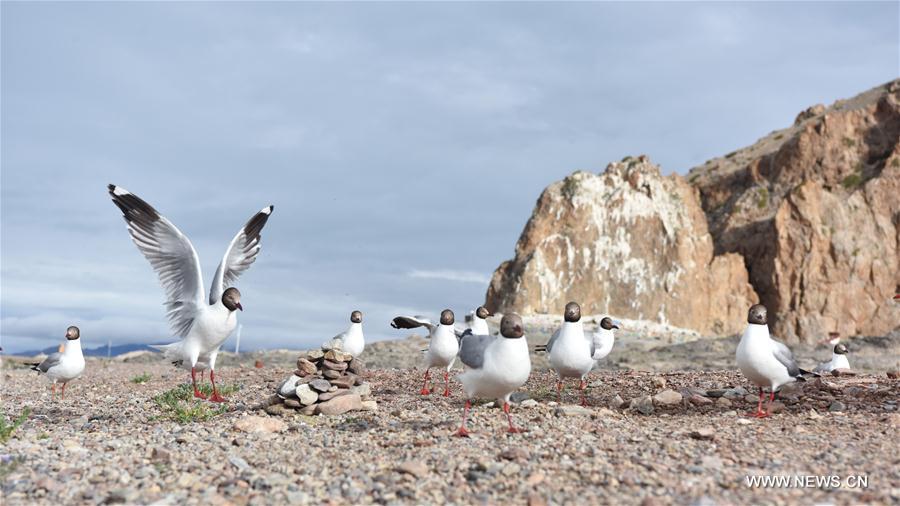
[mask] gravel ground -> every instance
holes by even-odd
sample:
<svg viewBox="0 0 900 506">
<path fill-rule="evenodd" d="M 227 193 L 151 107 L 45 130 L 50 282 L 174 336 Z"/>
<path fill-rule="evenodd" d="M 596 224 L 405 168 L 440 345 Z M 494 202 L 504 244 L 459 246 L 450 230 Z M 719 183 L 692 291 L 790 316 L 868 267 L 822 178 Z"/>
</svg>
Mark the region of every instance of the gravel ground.
<svg viewBox="0 0 900 506">
<path fill-rule="evenodd" d="M 900 500 L 900 443 L 898 439 L 900 382 L 882 373 L 814 380 L 780 396 L 784 411 L 762 421 L 740 416 L 755 406 L 736 387 L 751 388 L 736 371 L 665 372 L 598 371 L 591 374 L 590 407 L 582 411 L 570 386 L 561 406 L 555 403 L 554 380 L 548 371 L 536 371 L 522 390 L 531 398 L 513 406 L 515 421 L 530 430 L 524 434 L 506 435 L 502 411 L 482 402 L 473 411 L 471 440 L 450 437 L 459 422 L 462 404 L 457 382 L 451 398 L 417 395 L 421 371 L 409 369 L 370 369 L 367 375 L 380 406 L 376 412 L 356 412 L 334 417 L 271 416 L 257 407 L 290 372 L 289 367 L 223 367 L 219 383 L 241 387 L 229 397 L 228 410 L 204 421 L 174 422 L 151 398 L 184 383 L 186 375 L 161 363 L 113 363 L 91 359 L 85 376 L 70 386 L 66 400 L 51 403 L 45 381 L 33 372 L 4 363 L 2 401 L 6 415 L 32 410 L 26 421 L 1 448 L 3 504 L 177 503 L 182 504 L 368 503 L 657 504 L 897 504 Z M 753 488 L 746 484 L 746 475 L 840 476 L 840 487 Z M 672 390 L 685 397 L 669 405 L 647 401 L 629 409 L 629 400 Z M 867 488 L 848 487 L 848 476 L 867 476 Z M 146 383 L 135 384 L 130 379 L 149 374 Z"/>
</svg>

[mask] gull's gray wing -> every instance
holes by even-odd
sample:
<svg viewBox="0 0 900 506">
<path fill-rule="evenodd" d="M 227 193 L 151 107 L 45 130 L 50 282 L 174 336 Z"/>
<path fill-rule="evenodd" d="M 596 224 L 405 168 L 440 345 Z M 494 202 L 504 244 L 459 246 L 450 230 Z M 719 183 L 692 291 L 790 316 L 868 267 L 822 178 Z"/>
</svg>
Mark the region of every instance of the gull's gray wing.
<svg viewBox="0 0 900 506">
<path fill-rule="evenodd" d="M 114 204 L 122 211 L 129 232 L 135 244 L 154 269 L 166 294 L 167 315 L 171 329 L 179 337 L 186 337 L 193 323 L 197 310 L 204 301 L 203 284 L 199 259 L 190 241 L 178 228 L 146 202 L 123 188 L 110 184 L 108 190 Z"/>
<path fill-rule="evenodd" d="M 557 331 L 552 335 L 550 339 L 546 345 L 546 351 L 549 353 L 552 349 L 553 345 L 560 335 L 561 329 L 557 329 Z"/>
<path fill-rule="evenodd" d="M 792 353 L 788 347 L 782 343 L 772 338 L 773 346 L 773 354 L 778 361 L 787 368 L 788 372 L 791 377 L 796 377 L 801 374 L 801 370 L 794 359 Z"/>
<path fill-rule="evenodd" d="M 426 327 L 430 333 L 434 329 L 434 324 L 429 319 L 419 316 L 397 316 L 391 321 L 391 326 L 396 329 L 409 329 L 421 327 Z"/>
<path fill-rule="evenodd" d="M 485 352 L 488 347 L 498 337 L 487 335 L 474 335 L 469 332 L 462 336 L 460 343 L 459 356 L 460 360 L 467 366 L 474 369 L 480 369 L 483 365 Z"/>
<path fill-rule="evenodd" d="M 234 283 L 240 274 L 247 270 L 259 254 L 260 248 L 261 232 L 275 207 L 271 205 L 264 208 L 254 215 L 237 234 L 230 243 L 228 248 L 214 275 L 209 295 L 209 304 L 214 304 L 219 301 L 226 287 Z"/>
<path fill-rule="evenodd" d="M 57 365 L 61 362 L 62 354 L 63 353 L 57 352 L 51 354 L 33 369 L 38 370 L 45 373 L 51 368 Z"/>
</svg>

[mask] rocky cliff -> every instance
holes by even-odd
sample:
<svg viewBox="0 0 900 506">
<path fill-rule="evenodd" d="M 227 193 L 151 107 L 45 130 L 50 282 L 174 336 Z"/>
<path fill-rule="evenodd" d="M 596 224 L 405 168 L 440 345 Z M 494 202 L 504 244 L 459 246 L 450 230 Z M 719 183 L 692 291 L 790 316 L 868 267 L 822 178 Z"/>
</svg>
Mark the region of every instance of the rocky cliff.
<svg viewBox="0 0 900 506">
<path fill-rule="evenodd" d="M 788 339 L 817 340 L 833 330 L 845 335 L 882 335 L 900 325 L 900 306 L 890 299 L 900 287 L 900 79 L 872 89 L 849 100 L 840 100 L 827 108 L 819 104 L 802 112 L 791 127 L 771 133 L 753 145 L 708 162 L 690 171 L 687 178 L 699 191 L 718 253 L 733 252 L 743 254 L 754 287 L 774 318 L 774 332 Z"/>
<path fill-rule="evenodd" d="M 685 182 L 680 176 L 661 177 L 658 168 L 642 157 L 611 164 L 602 175 L 578 172 L 544 190 L 516 246 L 515 258 L 500 265 L 493 276 L 485 302 L 491 310 L 557 314 L 568 300 L 581 300 L 587 313 L 609 313 L 635 319 L 647 319 L 715 334 L 735 332 L 744 326 L 747 307 L 758 299 L 769 307 L 775 335 L 787 339 L 815 340 L 834 330 L 844 335 L 882 335 L 900 325 L 900 306 L 890 299 L 900 288 L 900 83 L 899 79 L 828 107 L 817 105 L 802 112 L 791 127 L 771 133 L 753 145 L 691 169 Z"/>
<path fill-rule="evenodd" d="M 603 174 L 577 172 L 545 189 L 516 246 L 515 258 L 502 264 L 493 275 L 485 304 L 492 310 L 531 313 L 558 313 L 569 300 L 581 301 L 585 314 L 608 313 L 628 318 L 654 320 L 707 333 L 736 332 L 743 324 L 747 307 L 757 300 L 740 255 L 732 253 L 716 256 L 697 191 L 678 175 L 662 177 L 657 166 L 642 157 L 611 163 Z"/>
</svg>

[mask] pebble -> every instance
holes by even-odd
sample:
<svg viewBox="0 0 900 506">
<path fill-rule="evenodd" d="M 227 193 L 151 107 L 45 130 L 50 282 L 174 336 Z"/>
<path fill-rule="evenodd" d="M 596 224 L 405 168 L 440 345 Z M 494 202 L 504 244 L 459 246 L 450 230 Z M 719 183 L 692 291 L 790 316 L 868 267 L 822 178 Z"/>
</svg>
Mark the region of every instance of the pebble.
<svg viewBox="0 0 900 506">
<path fill-rule="evenodd" d="M 629 405 L 630 408 L 635 410 L 644 415 L 651 415 L 654 411 L 653 399 L 648 395 L 648 396 L 639 397 L 632 399 Z"/>
<path fill-rule="evenodd" d="M 656 376 L 651 379 L 651 381 L 652 385 L 656 388 L 665 388 L 667 384 L 667 383 L 666 379 L 660 376 Z"/>
<path fill-rule="evenodd" d="M 356 379 L 355 375 L 348 374 L 346 375 L 332 380 L 331 384 L 339 387 L 340 388 L 349 388 L 354 385 Z"/>
<path fill-rule="evenodd" d="M 233 455 L 229 455 L 228 460 L 231 464 L 241 472 L 246 471 L 251 469 L 251 466 L 242 458 L 238 456 Z"/>
<path fill-rule="evenodd" d="M 377 401 L 373 400 L 366 400 L 361 402 L 361 409 L 365 411 L 377 411 L 378 408 Z"/>
<path fill-rule="evenodd" d="M 319 394 L 318 398 L 319 402 L 324 402 L 336 397 L 350 393 L 351 393 L 351 390 L 345 389 L 337 389 L 336 391 Z"/>
<path fill-rule="evenodd" d="M 720 407 L 726 408 L 730 408 L 732 405 L 732 401 L 725 397 L 719 397 L 715 402 L 716 405 Z"/>
<path fill-rule="evenodd" d="M 839 401 L 834 401 L 829 405 L 828 410 L 831 412 L 841 412 L 846 410 L 846 406 L 843 402 Z"/>
<path fill-rule="evenodd" d="M 309 360 L 302 357 L 297 360 L 297 370 L 302 373 L 300 376 L 307 376 L 315 374 L 317 370 L 316 364 Z"/>
<path fill-rule="evenodd" d="M 284 397 L 297 397 L 297 382 L 300 381 L 300 376 L 293 374 L 278 386 L 278 394 Z"/>
<path fill-rule="evenodd" d="M 663 405 L 675 405 L 681 403 L 683 398 L 681 394 L 673 390 L 668 389 L 658 393 L 653 397 L 654 404 Z"/>
<path fill-rule="evenodd" d="M 309 382 L 308 384 L 310 388 L 319 392 L 327 392 L 331 386 L 330 382 L 324 379 L 316 379 Z"/>
<path fill-rule="evenodd" d="M 525 461 L 529 459 L 530 455 L 528 451 L 522 448 L 518 447 L 512 447 L 501 451 L 498 455 L 499 458 L 505 460 L 520 460 Z"/>
<path fill-rule="evenodd" d="M 307 353 L 307 359 L 314 362 L 319 360 L 323 358 L 325 354 L 325 352 L 321 350 L 312 350 Z"/>
<path fill-rule="evenodd" d="M 315 403 L 318 399 L 318 394 L 312 390 L 309 384 L 303 384 L 297 387 L 296 392 L 301 404 L 307 406 Z"/>
<path fill-rule="evenodd" d="M 151 460 L 155 462 L 166 463 L 171 462 L 171 453 L 164 448 L 160 447 L 154 447 L 151 452 Z"/>
<path fill-rule="evenodd" d="M 351 392 L 359 395 L 363 398 L 369 397 L 371 394 L 371 387 L 368 383 L 364 383 L 364 384 L 352 387 L 350 390 Z"/>
<path fill-rule="evenodd" d="M 625 403 L 625 402 L 622 397 L 618 394 L 617 394 L 609 401 L 608 406 L 613 409 L 618 409 L 622 407 Z"/>
<path fill-rule="evenodd" d="M 326 369 L 322 371 L 322 375 L 329 380 L 339 379 L 342 375 L 341 371 L 337 371 L 329 369 Z"/>
<path fill-rule="evenodd" d="M 349 363 L 347 370 L 352 373 L 359 375 L 364 374 L 366 370 L 363 362 L 357 358 L 353 358 Z"/>
<path fill-rule="evenodd" d="M 520 403 L 520 406 L 524 408 L 529 408 L 538 406 L 539 404 L 536 400 L 532 399 L 526 399 Z"/>
</svg>

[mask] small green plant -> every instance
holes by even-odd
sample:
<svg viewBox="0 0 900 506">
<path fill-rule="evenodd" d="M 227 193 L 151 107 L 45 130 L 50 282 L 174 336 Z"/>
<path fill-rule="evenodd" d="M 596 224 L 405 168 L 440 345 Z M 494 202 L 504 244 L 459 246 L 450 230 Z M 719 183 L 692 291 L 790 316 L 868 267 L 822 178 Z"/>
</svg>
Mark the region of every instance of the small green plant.
<svg viewBox="0 0 900 506">
<path fill-rule="evenodd" d="M 151 375 L 148 373 L 143 373 L 143 374 L 136 376 L 133 377 L 129 380 L 133 383 L 138 384 L 142 384 L 146 383 L 151 379 Z"/>
<path fill-rule="evenodd" d="M 162 410 L 163 416 L 181 423 L 186 423 L 198 421 L 205 421 L 227 412 L 227 407 L 210 403 L 201 399 L 194 399 L 192 384 L 182 384 L 177 387 L 162 393 L 152 398 L 153 402 Z M 226 385 L 219 388 L 219 394 L 228 395 L 241 389 L 239 385 Z M 207 396 L 212 393 L 211 385 L 203 385 L 198 389 Z"/>
<path fill-rule="evenodd" d="M 0 443 L 6 443 L 12 435 L 26 420 L 31 410 L 26 407 L 18 417 L 8 419 L 4 409 L 0 408 Z"/>
<path fill-rule="evenodd" d="M 852 256 L 855 257 L 857 256 L 860 250 L 858 247 L 856 249 L 855 247 L 852 253 Z"/>
<path fill-rule="evenodd" d="M 37 437 L 38 440 L 42 440 L 47 439 L 50 437 L 49 433 L 45 432 L 41 432 Z"/>
<path fill-rule="evenodd" d="M 895 157 L 891 162 L 891 166 L 895 168 L 896 168 L 900 167 L 900 157 Z"/>
<path fill-rule="evenodd" d="M 779 140 L 783 138 L 783 134 L 782 133 L 778 133 L 780 134 L 775 135 L 774 139 L 777 140 Z"/>
<path fill-rule="evenodd" d="M 689 183 L 693 184 L 694 183 L 700 178 L 700 174 L 698 173 L 690 176 L 689 181 Z"/>
<path fill-rule="evenodd" d="M 769 194 L 767 188 L 759 188 L 757 192 L 758 196 L 757 206 L 759 209 L 763 209 L 767 207 Z"/>
<path fill-rule="evenodd" d="M 727 159 L 730 159 L 736 156 L 737 152 L 738 151 L 735 151 L 728 153 L 726 156 Z"/>
<path fill-rule="evenodd" d="M 861 174 L 855 173 L 845 177 L 842 181 L 842 186 L 846 189 L 851 189 L 855 188 L 861 184 L 862 179 Z"/>
<path fill-rule="evenodd" d="M 855 146 L 856 144 L 855 140 L 849 137 L 844 137 L 843 139 L 843 143 L 847 148 L 851 148 Z"/>
</svg>

